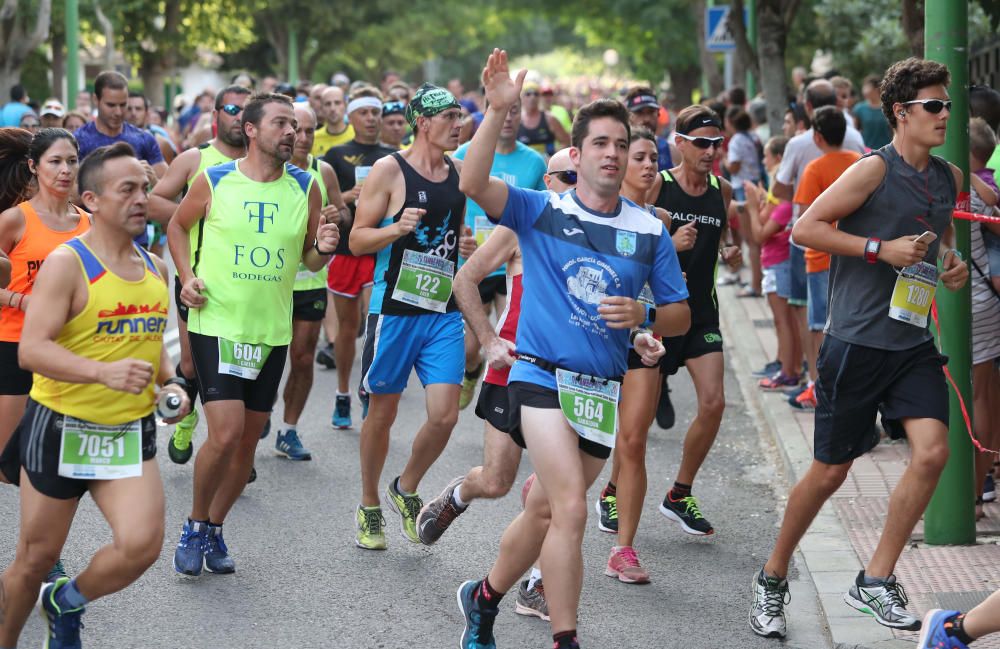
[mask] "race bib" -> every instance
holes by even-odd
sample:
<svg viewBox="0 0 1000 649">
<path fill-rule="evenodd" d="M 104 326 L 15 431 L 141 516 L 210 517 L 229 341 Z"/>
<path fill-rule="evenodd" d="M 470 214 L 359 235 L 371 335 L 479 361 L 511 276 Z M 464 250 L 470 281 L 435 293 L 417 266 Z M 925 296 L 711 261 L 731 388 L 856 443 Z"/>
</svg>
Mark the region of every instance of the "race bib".
<svg viewBox="0 0 1000 649">
<path fill-rule="evenodd" d="M 929 312 L 933 301 L 937 285 L 937 269 L 935 265 L 925 262 L 903 268 L 898 275 L 891 298 L 889 312 L 889 317 L 895 320 L 923 328 L 927 326 Z"/>
<path fill-rule="evenodd" d="M 241 343 L 218 337 L 219 351 L 219 361 L 218 370 L 219 374 L 226 374 L 249 380 L 255 380 L 266 362 L 273 347 L 263 344 Z"/>
<path fill-rule="evenodd" d="M 496 225 L 489 220 L 487 216 L 477 216 L 474 220 L 474 235 L 477 245 L 478 246 L 482 246 L 495 229 Z"/>
<path fill-rule="evenodd" d="M 451 295 L 454 275 L 454 262 L 440 257 L 411 250 L 404 250 L 398 279 L 392 294 L 392 299 L 424 309 L 444 313 Z"/>
<path fill-rule="evenodd" d="M 371 166 L 358 166 L 354 168 L 355 174 L 355 185 L 359 187 L 363 185 L 372 168 Z"/>
<path fill-rule="evenodd" d="M 617 429 L 617 407 L 621 384 L 616 381 L 607 381 L 557 368 L 556 377 L 560 406 L 564 416 L 579 436 L 608 448 L 614 448 Z"/>
<path fill-rule="evenodd" d="M 68 478 L 87 480 L 110 480 L 133 477 L 142 476 L 141 421 L 137 420 L 124 425 L 108 426 L 96 424 L 64 415 L 59 457 L 58 475 Z"/>
</svg>

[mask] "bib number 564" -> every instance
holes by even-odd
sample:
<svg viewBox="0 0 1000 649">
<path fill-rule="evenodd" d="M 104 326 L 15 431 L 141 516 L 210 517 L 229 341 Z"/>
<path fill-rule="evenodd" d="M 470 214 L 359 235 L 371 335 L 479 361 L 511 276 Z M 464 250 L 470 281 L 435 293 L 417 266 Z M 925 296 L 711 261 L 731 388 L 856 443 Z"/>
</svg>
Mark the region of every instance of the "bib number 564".
<svg viewBox="0 0 1000 649">
<path fill-rule="evenodd" d="M 582 418 L 593 421 L 599 421 L 603 420 L 603 412 L 604 404 L 591 399 L 580 396 L 575 396 L 573 405 L 574 415 L 578 418 Z"/>
</svg>

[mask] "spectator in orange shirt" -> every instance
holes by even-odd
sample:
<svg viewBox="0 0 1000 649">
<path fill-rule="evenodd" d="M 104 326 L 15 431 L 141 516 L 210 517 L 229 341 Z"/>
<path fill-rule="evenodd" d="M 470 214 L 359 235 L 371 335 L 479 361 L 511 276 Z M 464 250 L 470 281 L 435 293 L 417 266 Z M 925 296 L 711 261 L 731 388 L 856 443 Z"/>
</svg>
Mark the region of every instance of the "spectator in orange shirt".
<svg viewBox="0 0 1000 649">
<path fill-rule="evenodd" d="M 807 164 L 792 201 L 798 205 L 800 214 L 842 175 L 844 171 L 861 157 L 857 152 L 842 148 L 847 127 L 846 119 L 842 111 L 833 106 L 826 106 L 816 110 L 813 115 L 813 139 L 823 155 Z M 803 341 L 809 364 L 809 383 L 806 390 L 789 403 L 793 406 L 800 409 L 815 409 L 814 383 L 816 379 L 816 362 L 823 339 L 823 332 L 827 319 L 828 289 L 830 257 L 827 253 L 806 248 L 805 255 L 808 295 L 807 317 L 810 335 L 808 340 Z"/>
</svg>

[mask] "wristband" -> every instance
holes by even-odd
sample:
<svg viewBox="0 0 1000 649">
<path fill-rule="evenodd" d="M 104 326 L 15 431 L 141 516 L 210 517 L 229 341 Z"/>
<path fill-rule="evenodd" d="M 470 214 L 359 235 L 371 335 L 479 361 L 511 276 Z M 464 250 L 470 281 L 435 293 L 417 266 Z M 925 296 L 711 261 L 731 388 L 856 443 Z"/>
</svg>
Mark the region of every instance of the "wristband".
<svg viewBox="0 0 1000 649">
<path fill-rule="evenodd" d="M 319 248 L 318 243 L 318 239 L 314 239 L 313 249 L 322 256 L 329 256 L 334 254 L 336 249 L 332 250 L 334 251 L 325 252 Z"/>
<path fill-rule="evenodd" d="M 638 336 L 642 334 L 648 334 L 652 333 L 647 329 L 643 328 L 636 328 L 631 331 L 629 341 L 631 347 L 635 348 L 635 340 Z"/>
<path fill-rule="evenodd" d="M 642 328 L 647 329 L 651 327 L 655 323 L 656 319 L 656 311 L 655 307 L 646 305 L 646 319 L 641 325 Z"/>
<path fill-rule="evenodd" d="M 169 385 L 177 385 L 180 387 L 186 392 L 190 387 L 187 381 L 183 377 L 179 376 L 175 376 L 168 379 L 163 383 L 161 387 L 165 387 Z"/>
</svg>

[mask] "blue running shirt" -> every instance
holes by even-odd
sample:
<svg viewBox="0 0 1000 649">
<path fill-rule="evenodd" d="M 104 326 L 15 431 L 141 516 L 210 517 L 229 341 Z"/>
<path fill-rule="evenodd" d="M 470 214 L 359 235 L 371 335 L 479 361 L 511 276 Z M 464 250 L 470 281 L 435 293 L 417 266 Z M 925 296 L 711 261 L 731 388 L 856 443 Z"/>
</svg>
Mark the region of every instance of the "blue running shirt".
<svg viewBox="0 0 1000 649">
<path fill-rule="evenodd" d="M 508 201 L 499 223 L 516 231 L 523 258 L 523 289 L 516 345 L 518 352 L 533 355 L 566 369 L 603 378 L 619 377 L 626 372 L 629 331 L 609 329 L 596 310 L 604 296 L 637 297 L 647 281 L 657 306 L 686 300 L 688 294 L 673 244 L 662 222 L 641 206 L 621 198 L 615 213 L 601 213 L 589 210 L 578 201 L 575 190 L 560 195 L 554 192 L 521 189 L 508 184 Z M 509 381 L 526 381 L 556 390 L 555 376 L 529 363 L 519 360 L 512 368 Z"/>
</svg>

